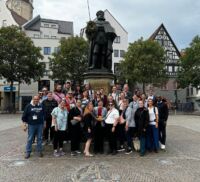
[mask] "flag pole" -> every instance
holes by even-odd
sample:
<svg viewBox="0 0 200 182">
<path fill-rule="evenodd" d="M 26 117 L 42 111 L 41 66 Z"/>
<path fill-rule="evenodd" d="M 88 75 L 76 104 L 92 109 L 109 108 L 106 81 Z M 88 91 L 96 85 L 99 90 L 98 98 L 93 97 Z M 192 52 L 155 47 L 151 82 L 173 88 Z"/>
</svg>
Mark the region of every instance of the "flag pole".
<svg viewBox="0 0 200 182">
<path fill-rule="evenodd" d="M 89 0 L 87 0 L 88 12 L 89 16 L 89 20 L 91 20 L 90 11 Z"/>
</svg>

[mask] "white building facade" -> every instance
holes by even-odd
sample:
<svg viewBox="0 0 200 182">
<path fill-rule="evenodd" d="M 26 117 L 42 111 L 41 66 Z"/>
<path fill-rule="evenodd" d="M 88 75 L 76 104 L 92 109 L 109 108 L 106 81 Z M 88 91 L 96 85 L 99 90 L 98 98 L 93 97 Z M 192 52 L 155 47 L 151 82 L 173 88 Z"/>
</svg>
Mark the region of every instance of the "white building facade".
<svg viewBox="0 0 200 182">
<path fill-rule="evenodd" d="M 115 18 L 107 9 L 106 11 L 105 9 L 104 14 L 106 21 L 108 21 L 115 30 L 117 36 L 115 40 L 114 39 L 113 48 L 112 65 L 112 69 L 113 73 L 117 74 L 118 66 L 120 61 L 123 60 L 124 53 L 127 51 L 128 47 L 128 33 L 123 27 Z M 83 36 L 86 40 L 85 28 L 81 29 L 81 36 Z"/>
<path fill-rule="evenodd" d="M 14 25 L 22 27 L 23 31 L 25 32 L 27 36 L 31 38 L 35 46 L 41 48 L 41 52 L 44 58 L 44 59 L 39 61 L 46 63 L 44 77 L 37 82 L 33 82 L 29 85 L 25 84 L 20 85 L 15 81 L 13 90 L 14 92 L 13 97 L 15 101 L 15 106 L 18 110 L 22 110 L 28 102 L 29 103 L 33 95 L 37 94 L 39 90 L 41 90 L 44 85 L 50 90 L 54 90 L 54 82 L 49 77 L 50 72 L 49 67 L 49 57 L 51 57 L 54 52 L 58 51 L 58 47 L 60 44 L 60 38 L 67 38 L 73 36 L 74 32 L 73 27 L 73 22 L 63 21 L 56 20 L 44 19 L 39 16 L 32 18 L 33 10 L 33 0 L 0 0 L 0 28 L 2 27 Z M 0 111 L 7 111 L 9 101 L 10 93 L 10 87 L 9 82 L 8 84 L 4 78 L 0 82 Z"/>
<path fill-rule="evenodd" d="M 39 60 L 44 63 L 45 63 L 45 70 L 44 77 L 42 78 L 37 82 L 32 82 L 30 85 L 24 84 L 20 86 L 21 106 L 19 107 L 23 110 L 24 107 L 33 95 L 37 94 L 39 90 L 41 90 L 44 86 L 48 88 L 48 90 L 54 90 L 54 81 L 49 78 L 49 76 L 51 72 L 49 66 L 49 58 L 51 58 L 53 53 L 58 51 L 58 48 L 60 44 L 60 40 L 63 38 L 67 38 L 71 36 L 73 36 L 74 32 L 73 27 L 73 22 L 56 20 L 44 19 L 39 16 L 38 16 L 23 25 L 23 29 L 27 36 L 31 38 L 34 43 L 35 46 L 41 48 L 41 52 L 43 56 L 43 60 Z"/>
</svg>

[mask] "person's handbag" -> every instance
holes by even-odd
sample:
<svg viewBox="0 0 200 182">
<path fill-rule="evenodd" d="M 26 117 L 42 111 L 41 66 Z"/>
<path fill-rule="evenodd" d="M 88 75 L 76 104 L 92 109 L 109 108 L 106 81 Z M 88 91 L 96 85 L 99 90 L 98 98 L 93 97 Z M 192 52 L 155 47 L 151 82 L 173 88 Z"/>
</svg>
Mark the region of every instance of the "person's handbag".
<svg viewBox="0 0 200 182">
<path fill-rule="evenodd" d="M 140 141 L 138 137 L 137 137 L 133 139 L 133 145 L 135 150 L 138 151 L 140 150 Z"/>
</svg>

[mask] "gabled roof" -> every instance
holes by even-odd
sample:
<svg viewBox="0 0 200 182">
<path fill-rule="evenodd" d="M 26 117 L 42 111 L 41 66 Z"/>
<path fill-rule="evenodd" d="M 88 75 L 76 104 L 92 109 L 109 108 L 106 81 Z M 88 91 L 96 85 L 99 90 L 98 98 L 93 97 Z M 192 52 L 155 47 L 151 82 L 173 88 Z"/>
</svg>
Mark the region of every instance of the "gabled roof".
<svg viewBox="0 0 200 182">
<path fill-rule="evenodd" d="M 161 29 L 163 28 L 169 38 L 172 43 L 172 44 L 176 50 L 177 53 L 180 58 L 181 55 L 177 47 L 171 37 L 164 25 L 163 22 L 155 31 L 150 37 L 149 39 L 154 40 L 155 40 L 156 37 Z"/>
<path fill-rule="evenodd" d="M 9 9 L 11 13 L 12 16 L 18 25 L 21 26 L 27 22 L 27 20 L 19 15 L 15 12 L 13 10 Z"/>
<path fill-rule="evenodd" d="M 112 17 L 120 26 L 124 31 L 128 34 L 128 33 L 125 29 L 119 22 L 110 12 L 107 8 L 104 12 L 108 12 Z"/>
<path fill-rule="evenodd" d="M 73 22 L 65 21 L 56 20 L 46 19 L 41 18 L 39 14 L 38 16 L 37 16 L 28 22 L 24 25 L 24 29 L 29 30 L 36 31 L 40 31 L 41 23 L 41 22 L 50 23 L 58 24 L 58 33 L 64 34 L 68 34 L 73 35 Z"/>
</svg>

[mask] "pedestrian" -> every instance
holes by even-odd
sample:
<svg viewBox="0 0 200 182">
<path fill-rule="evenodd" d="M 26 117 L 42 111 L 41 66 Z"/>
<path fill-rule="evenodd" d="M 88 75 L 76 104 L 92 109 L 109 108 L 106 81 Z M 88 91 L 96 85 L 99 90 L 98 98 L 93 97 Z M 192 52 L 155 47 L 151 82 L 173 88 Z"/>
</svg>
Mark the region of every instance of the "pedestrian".
<svg viewBox="0 0 200 182">
<path fill-rule="evenodd" d="M 53 147 L 54 151 L 53 155 L 56 157 L 62 156 L 66 154 L 64 153 L 63 148 L 63 142 L 65 137 L 65 133 L 68 125 L 67 126 L 68 112 L 65 106 L 66 106 L 66 101 L 63 99 L 58 106 L 59 107 L 54 108 L 51 114 L 52 116 L 52 125 L 54 129 L 54 136 Z"/>
<path fill-rule="evenodd" d="M 139 103 L 139 107 L 136 111 L 134 117 L 136 125 L 137 136 L 139 137 L 140 143 L 140 156 L 144 156 L 146 151 L 146 133 L 149 122 L 149 115 L 148 110 L 144 105 L 144 104 L 143 100 L 140 100 Z"/>
<path fill-rule="evenodd" d="M 103 154 L 104 152 L 104 143 L 105 127 L 105 120 L 107 112 L 107 110 L 104 106 L 103 108 L 103 102 L 104 101 L 100 100 L 99 99 L 98 106 L 94 108 L 94 113 L 96 120 L 95 119 L 94 132 L 94 153 L 98 153 Z"/>
<path fill-rule="evenodd" d="M 71 141 L 71 155 L 74 156 L 81 153 L 80 150 L 81 133 L 81 127 L 80 125 L 82 121 L 83 113 L 83 109 L 81 107 L 81 100 L 77 100 L 76 105 L 76 106 L 71 109 L 70 108 L 69 115 L 69 129 Z"/>
<path fill-rule="evenodd" d="M 158 102 L 157 102 L 159 117 L 159 140 L 161 145 L 160 146 L 161 149 L 164 150 L 166 149 L 165 145 L 166 141 L 166 129 L 167 121 L 169 113 L 169 109 L 168 108 L 166 99 L 161 97 L 162 96 L 158 97 Z"/>
<path fill-rule="evenodd" d="M 93 138 L 94 130 L 93 132 L 94 119 L 95 119 L 93 115 L 93 107 L 94 109 L 92 102 L 89 102 L 86 107 L 84 113 L 83 119 L 85 132 L 86 141 L 84 151 L 84 153 L 86 157 L 90 157 L 94 156 L 90 153 L 90 146 Z"/>
<path fill-rule="evenodd" d="M 86 90 L 84 91 L 83 92 L 83 98 L 81 100 L 81 106 L 83 110 L 83 112 L 85 108 L 89 102 L 88 93 L 88 91 Z"/>
<path fill-rule="evenodd" d="M 108 135 L 109 149 L 108 154 L 116 155 L 117 153 L 117 144 L 116 131 L 116 127 L 118 123 L 119 119 L 119 111 L 115 108 L 114 103 L 115 102 L 110 102 L 108 105 L 109 109 L 107 113 L 105 121 L 106 125 L 107 137 Z"/>
<path fill-rule="evenodd" d="M 96 106 L 97 108 L 99 101 L 101 101 L 102 100 L 100 91 L 96 91 L 94 100 L 92 101 L 95 108 Z"/>
<path fill-rule="evenodd" d="M 51 114 L 54 108 L 58 106 L 58 105 L 57 101 L 53 99 L 53 95 L 51 91 L 49 91 L 47 95 L 47 99 L 46 99 L 42 102 L 43 108 L 44 106 L 44 110 L 46 121 L 46 127 L 45 127 L 43 135 L 44 135 L 45 143 L 46 145 L 50 143 L 50 144 L 53 143 L 54 131 L 52 127 L 51 128 L 52 122 L 52 116 Z M 49 131 L 50 133 L 50 141 L 49 138 Z"/>
<path fill-rule="evenodd" d="M 34 138 L 35 134 L 37 138 L 37 149 L 38 155 L 39 157 L 43 157 L 42 148 L 42 137 L 43 129 L 45 125 L 45 116 L 43 107 L 39 102 L 40 98 L 38 96 L 34 96 L 32 100 L 32 103 L 28 104 L 25 108 L 22 117 L 22 119 L 25 132 L 28 128 L 28 137 L 27 141 L 26 150 L 25 159 L 28 159 L 29 158 L 32 151 L 32 145 Z"/>
<path fill-rule="evenodd" d="M 75 107 L 76 105 L 76 100 L 73 95 L 73 92 L 70 90 L 69 90 L 66 96 L 66 107 L 69 113 L 70 109 L 71 109 Z"/>
<path fill-rule="evenodd" d="M 158 125 L 158 108 L 153 105 L 153 101 L 150 97 L 150 99 L 148 99 L 148 103 L 149 119 L 149 124 L 147 128 L 147 149 L 151 152 L 153 149 L 157 154 L 158 152 L 159 146 L 159 142 Z"/>
<path fill-rule="evenodd" d="M 90 101 L 94 100 L 94 89 L 93 91 L 89 83 L 88 83 L 86 84 L 85 85 L 85 89 L 83 90 L 87 91 L 88 95 L 89 102 Z"/>
<path fill-rule="evenodd" d="M 76 84 L 74 95 L 74 98 L 77 100 L 81 100 L 82 98 L 82 92 L 81 88 L 79 84 Z"/>
<path fill-rule="evenodd" d="M 64 95 L 66 96 L 70 90 L 71 92 L 72 90 L 72 85 L 70 80 L 67 80 L 64 85 L 63 92 Z"/>
<path fill-rule="evenodd" d="M 47 87 L 43 87 L 42 90 L 42 102 L 47 99 L 48 89 Z"/>
<path fill-rule="evenodd" d="M 131 154 L 133 150 L 133 138 L 137 137 L 136 136 L 136 126 L 134 117 L 135 113 L 136 110 L 135 110 L 129 106 L 129 101 L 128 99 L 124 99 L 123 103 L 124 107 L 124 110 L 122 115 L 126 122 L 125 123 L 126 136 L 127 142 L 127 147 L 125 155 L 126 154 Z"/>
<path fill-rule="evenodd" d="M 54 93 L 53 94 L 53 98 L 57 101 L 58 105 L 62 100 L 64 97 L 65 99 L 65 96 L 62 92 L 62 85 L 60 84 L 56 84 L 55 87 Z"/>
<path fill-rule="evenodd" d="M 123 92 L 125 95 L 125 99 L 126 97 L 129 101 L 129 104 L 132 100 L 133 95 L 132 92 L 129 91 L 129 87 L 128 84 L 124 84 L 123 88 Z"/>
</svg>

